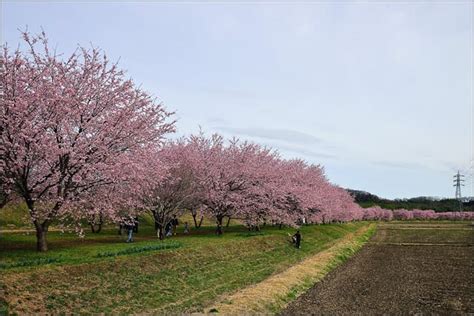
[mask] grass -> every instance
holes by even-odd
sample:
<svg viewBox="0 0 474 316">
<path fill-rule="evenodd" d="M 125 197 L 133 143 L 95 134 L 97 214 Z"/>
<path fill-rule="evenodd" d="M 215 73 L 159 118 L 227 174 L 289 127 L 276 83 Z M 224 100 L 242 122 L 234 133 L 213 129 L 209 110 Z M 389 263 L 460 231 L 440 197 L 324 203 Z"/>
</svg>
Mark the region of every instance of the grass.
<svg viewBox="0 0 474 316">
<path fill-rule="evenodd" d="M 29 218 L 28 209 L 25 203 L 19 203 L 21 204 L 13 203 L 9 203 L 0 209 L 0 227 L 4 227 L 9 229 L 13 229 L 27 227 L 32 227 Z"/>
<path fill-rule="evenodd" d="M 35 259 L 29 259 L 21 260 L 13 262 L 5 263 L 0 263 L 0 270 L 5 269 L 9 269 L 19 267 L 28 267 L 47 264 L 54 263 L 62 261 L 61 260 L 57 258 L 39 258 Z"/>
<path fill-rule="evenodd" d="M 50 251 L 45 254 L 36 253 L 34 234 L 20 233 L 3 233 L 0 237 L 0 263 L 3 267 L 0 279 L 3 290 L 3 309 L 13 313 L 136 313 L 143 312 L 163 314 L 191 312 L 201 312 L 218 298 L 259 282 L 274 274 L 279 273 L 315 254 L 331 247 L 335 242 L 369 224 L 364 222 L 314 226 L 304 226 L 301 230 L 303 237 L 302 248 L 298 250 L 290 245 L 288 235 L 295 230 L 287 228 L 280 230 L 276 227 L 264 227 L 261 233 L 248 232 L 243 226 L 233 225 L 227 229 L 223 236 L 215 236 L 214 227 L 208 226 L 192 231 L 192 235 L 184 236 L 180 231 L 176 237 L 158 242 L 151 226 L 141 226 L 133 244 L 124 243 L 125 236 L 118 236 L 116 229 L 105 229 L 101 234 L 87 234 L 83 240 L 72 233 L 50 232 L 48 236 Z"/>
<path fill-rule="evenodd" d="M 100 252 L 95 256 L 100 258 L 107 257 L 113 257 L 117 256 L 133 254 L 140 253 L 147 251 L 161 250 L 168 249 L 173 249 L 178 248 L 182 245 L 178 243 L 163 243 L 163 244 L 144 246 L 127 248 L 119 251 L 112 251 Z"/>
<path fill-rule="evenodd" d="M 356 232 L 348 234 L 334 242 L 331 247 L 308 257 L 300 262 L 293 265 L 281 273 L 275 274 L 261 282 L 253 286 L 248 287 L 236 293 L 229 296 L 225 295 L 219 299 L 217 303 L 205 312 L 217 311 L 226 315 L 257 314 L 278 314 L 286 305 L 289 301 L 293 300 L 319 280 L 334 267 L 342 263 L 355 253 L 372 236 L 375 231 L 375 224 L 372 225 L 359 228 Z"/>
</svg>

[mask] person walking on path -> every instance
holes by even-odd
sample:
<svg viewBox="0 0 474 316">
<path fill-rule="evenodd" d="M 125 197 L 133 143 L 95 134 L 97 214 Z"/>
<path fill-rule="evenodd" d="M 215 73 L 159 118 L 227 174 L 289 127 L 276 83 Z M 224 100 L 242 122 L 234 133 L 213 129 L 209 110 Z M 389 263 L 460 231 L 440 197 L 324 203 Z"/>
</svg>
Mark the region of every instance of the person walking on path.
<svg viewBox="0 0 474 316">
<path fill-rule="evenodd" d="M 301 239 L 301 235 L 299 230 L 298 229 L 295 235 L 293 235 L 293 239 L 295 244 L 295 247 L 298 249 L 300 249 Z"/>
</svg>

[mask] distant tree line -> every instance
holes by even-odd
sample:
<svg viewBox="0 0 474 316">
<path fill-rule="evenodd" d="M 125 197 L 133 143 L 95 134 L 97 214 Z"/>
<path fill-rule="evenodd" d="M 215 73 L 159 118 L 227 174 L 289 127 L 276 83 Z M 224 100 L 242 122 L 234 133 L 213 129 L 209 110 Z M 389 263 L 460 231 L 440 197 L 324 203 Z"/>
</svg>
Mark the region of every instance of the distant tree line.
<svg viewBox="0 0 474 316">
<path fill-rule="evenodd" d="M 348 189 L 349 193 L 354 197 L 354 199 L 361 207 L 366 208 L 377 205 L 385 209 L 395 210 L 396 209 L 404 209 L 411 210 L 415 209 L 424 210 L 433 210 L 437 212 L 455 212 L 459 211 L 459 201 L 455 199 L 438 199 L 431 197 L 418 197 L 402 199 L 393 199 L 395 200 L 381 198 L 376 195 L 363 191 Z M 474 200 L 472 200 L 462 202 L 463 211 L 474 211 Z"/>
</svg>

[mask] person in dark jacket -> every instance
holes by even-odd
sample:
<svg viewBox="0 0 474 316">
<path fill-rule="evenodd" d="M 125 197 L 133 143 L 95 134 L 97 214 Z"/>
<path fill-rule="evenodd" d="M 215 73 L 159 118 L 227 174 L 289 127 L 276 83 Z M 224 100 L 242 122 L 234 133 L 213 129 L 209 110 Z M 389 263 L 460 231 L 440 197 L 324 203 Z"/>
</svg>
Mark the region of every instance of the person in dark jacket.
<svg viewBox="0 0 474 316">
<path fill-rule="evenodd" d="M 165 237 L 169 237 L 172 236 L 172 223 L 171 221 L 167 223 L 165 227 Z"/>
<path fill-rule="evenodd" d="M 138 233 L 138 229 L 139 219 L 137 215 L 135 218 L 134 216 L 134 226 L 133 231 L 134 233 Z"/>
<path fill-rule="evenodd" d="M 176 235 L 177 231 L 177 227 L 179 224 L 178 220 L 176 216 L 177 215 L 174 215 L 172 220 L 173 230 L 173 234 Z"/>
<path fill-rule="evenodd" d="M 294 236 L 293 234 L 293 238 L 295 245 L 296 248 L 300 249 L 301 239 L 301 235 L 299 229 Z"/>
</svg>

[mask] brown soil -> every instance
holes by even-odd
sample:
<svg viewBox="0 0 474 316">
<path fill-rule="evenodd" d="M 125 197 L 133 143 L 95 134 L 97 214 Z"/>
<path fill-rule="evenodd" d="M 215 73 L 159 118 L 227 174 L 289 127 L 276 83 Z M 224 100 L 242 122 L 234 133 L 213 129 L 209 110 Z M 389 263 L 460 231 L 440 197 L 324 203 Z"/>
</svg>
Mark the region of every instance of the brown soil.
<svg viewBox="0 0 474 316">
<path fill-rule="evenodd" d="M 454 315 L 474 313 L 474 229 L 468 225 L 452 225 L 449 230 L 439 227 L 418 229 L 416 224 L 401 224 L 380 225 L 376 234 L 368 244 L 345 264 L 329 273 L 325 278 L 291 304 L 283 311 L 282 315 L 315 315 L 356 314 L 362 315 L 403 314 L 429 314 Z"/>
</svg>

